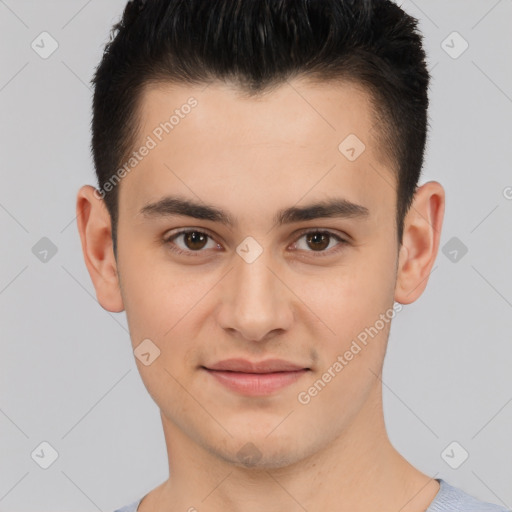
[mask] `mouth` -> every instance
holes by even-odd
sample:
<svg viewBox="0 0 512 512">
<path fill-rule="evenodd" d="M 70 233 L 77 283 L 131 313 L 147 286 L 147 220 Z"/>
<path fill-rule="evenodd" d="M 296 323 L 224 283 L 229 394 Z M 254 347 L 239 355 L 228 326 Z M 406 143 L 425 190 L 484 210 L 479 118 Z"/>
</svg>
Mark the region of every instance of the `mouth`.
<svg viewBox="0 0 512 512">
<path fill-rule="evenodd" d="M 229 359 L 207 366 L 202 366 L 201 369 L 205 371 L 210 375 L 220 384 L 226 388 L 237 393 L 249 396 L 265 396 L 276 392 L 295 382 L 312 369 L 287 361 L 275 359 L 258 362 L 252 362 L 242 359 Z"/>
</svg>

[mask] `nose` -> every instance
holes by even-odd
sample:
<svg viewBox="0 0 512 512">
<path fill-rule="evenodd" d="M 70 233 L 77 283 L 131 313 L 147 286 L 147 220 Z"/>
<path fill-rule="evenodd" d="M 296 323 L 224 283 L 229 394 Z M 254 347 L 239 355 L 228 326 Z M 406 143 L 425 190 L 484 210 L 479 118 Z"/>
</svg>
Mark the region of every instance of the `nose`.
<svg viewBox="0 0 512 512">
<path fill-rule="evenodd" d="M 249 263 L 237 255 L 234 264 L 235 268 L 230 272 L 222 282 L 221 291 L 221 303 L 217 319 L 221 327 L 243 339 L 251 341 L 265 341 L 279 333 L 290 329 L 294 318 L 293 311 L 292 295 L 285 284 L 278 266 L 272 260 L 271 254 L 264 250 L 256 260 Z"/>
</svg>

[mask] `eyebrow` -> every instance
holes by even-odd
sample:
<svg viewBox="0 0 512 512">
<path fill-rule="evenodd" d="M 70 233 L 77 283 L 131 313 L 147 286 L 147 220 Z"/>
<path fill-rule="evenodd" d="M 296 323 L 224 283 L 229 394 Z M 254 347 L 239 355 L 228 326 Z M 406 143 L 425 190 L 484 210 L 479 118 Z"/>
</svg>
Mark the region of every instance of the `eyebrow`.
<svg viewBox="0 0 512 512">
<path fill-rule="evenodd" d="M 362 219 L 368 217 L 370 212 L 368 208 L 343 198 L 334 198 L 314 203 L 301 207 L 288 207 L 277 212 L 273 220 L 275 225 L 281 225 L 312 220 L 319 218 L 351 218 Z M 216 222 L 232 227 L 237 225 L 236 219 L 229 213 L 214 206 L 174 196 L 167 196 L 157 201 L 147 204 L 138 213 L 147 218 L 178 216 L 186 216 Z"/>
</svg>

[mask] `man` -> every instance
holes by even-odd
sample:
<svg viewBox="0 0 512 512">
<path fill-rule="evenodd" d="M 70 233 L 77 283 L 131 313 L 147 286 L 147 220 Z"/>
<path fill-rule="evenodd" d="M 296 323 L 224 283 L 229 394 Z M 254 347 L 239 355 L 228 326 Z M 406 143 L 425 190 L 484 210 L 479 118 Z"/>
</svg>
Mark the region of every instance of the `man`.
<svg viewBox="0 0 512 512">
<path fill-rule="evenodd" d="M 78 223 L 85 261 L 102 307 L 113 312 L 126 311 L 132 344 L 144 385 L 160 409 L 169 460 L 169 479 L 121 511 L 300 511 L 380 512 L 503 511 L 412 467 L 389 442 L 383 418 L 381 374 L 392 317 L 423 293 L 438 251 L 444 211 L 444 189 L 435 180 L 418 187 L 426 138 L 428 73 L 416 21 L 390 1 L 306 0 L 148 0 L 128 3 L 95 76 L 92 149 L 100 188 L 82 186 L 77 199 Z"/>
</svg>

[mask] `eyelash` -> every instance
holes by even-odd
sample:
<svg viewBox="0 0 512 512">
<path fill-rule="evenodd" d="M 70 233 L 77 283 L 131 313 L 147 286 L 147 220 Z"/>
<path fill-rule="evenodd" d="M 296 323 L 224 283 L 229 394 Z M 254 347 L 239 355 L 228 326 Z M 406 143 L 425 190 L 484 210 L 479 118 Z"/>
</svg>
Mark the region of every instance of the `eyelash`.
<svg viewBox="0 0 512 512">
<path fill-rule="evenodd" d="M 311 234 L 325 234 L 335 239 L 339 242 L 335 247 L 328 250 L 316 251 L 311 250 L 305 252 L 312 253 L 316 253 L 315 257 L 329 256 L 338 252 L 344 248 L 349 242 L 342 238 L 338 235 L 328 230 L 310 229 L 300 233 L 296 242 L 306 235 Z M 190 233 L 197 233 L 205 235 L 212 240 L 214 239 L 208 232 L 193 228 L 189 228 L 174 233 L 163 240 L 169 246 L 170 250 L 179 255 L 185 255 L 195 257 L 206 251 L 201 249 L 196 251 L 190 250 L 184 250 L 176 247 L 173 243 L 174 240 L 180 236 Z"/>
</svg>

